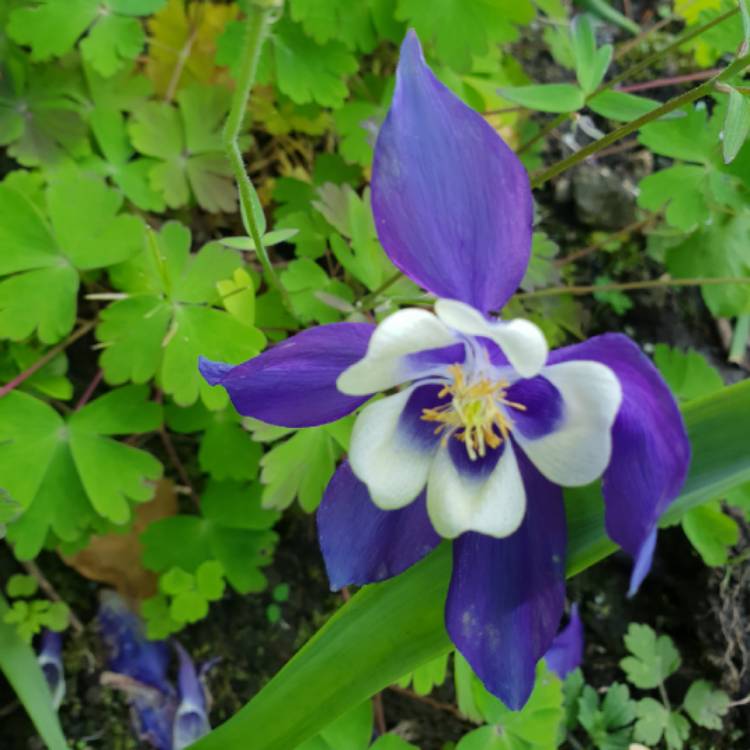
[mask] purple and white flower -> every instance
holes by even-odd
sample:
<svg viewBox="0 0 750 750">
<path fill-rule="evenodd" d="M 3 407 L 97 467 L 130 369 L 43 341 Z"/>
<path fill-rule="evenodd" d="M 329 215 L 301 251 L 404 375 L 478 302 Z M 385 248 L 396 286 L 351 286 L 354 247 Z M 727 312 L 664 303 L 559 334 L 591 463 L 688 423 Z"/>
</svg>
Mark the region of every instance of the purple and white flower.
<svg viewBox="0 0 750 750">
<path fill-rule="evenodd" d="M 446 626 L 452 639 L 490 691 L 514 709 L 524 705 L 534 685 L 535 665 L 551 646 L 563 613 L 566 533 L 562 488 L 586 485 L 602 477 L 608 535 L 635 559 L 630 591 L 635 591 L 650 568 L 659 517 L 681 489 L 691 454 L 684 426 L 672 395 L 652 364 L 626 335 L 609 334 L 551 352 L 540 329 L 529 321 L 494 317 L 518 287 L 529 262 L 532 234 L 532 194 L 524 167 L 491 126 L 440 83 L 425 63 L 417 36 L 410 31 L 402 47 L 393 102 L 376 142 L 372 184 L 373 213 L 380 241 L 396 267 L 438 298 L 433 311 L 403 308 L 378 324 L 338 323 L 306 330 L 246 363 L 235 366 L 201 360 L 201 372 L 210 384 L 225 386 L 239 413 L 286 427 L 314 426 L 339 419 L 384 392 L 361 410 L 354 427 L 348 459 L 331 479 L 318 513 L 319 536 L 332 588 L 379 581 L 404 571 L 446 538 L 453 540 L 453 572 L 446 605 Z"/>
</svg>

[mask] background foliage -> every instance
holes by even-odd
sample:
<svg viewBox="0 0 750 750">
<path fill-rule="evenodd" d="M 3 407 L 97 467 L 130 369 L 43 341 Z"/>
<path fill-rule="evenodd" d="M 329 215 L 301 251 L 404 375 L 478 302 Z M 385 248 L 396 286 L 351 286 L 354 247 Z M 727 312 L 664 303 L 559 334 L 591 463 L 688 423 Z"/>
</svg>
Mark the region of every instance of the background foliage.
<svg viewBox="0 0 750 750">
<path fill-rule="evenodd" d="M 165 637 L 203 620 L 231 593 L 255 596 L 268 587 L 268 573 L 288 518 L 313 513 L 337 462 L 347 450 L 352 417 L 324 427 L 287 430 L 239 418 L 222 390 L 206 386 L 195 367 L 199 355 L 239 363 L 310 324 L 379 319 L 404 305 L 430 303 L 416 287 L 398 275 L 377 241 L 370 208 L 368 182 L 374 139 L 392 93 L 397 47 L 408 27 L 417 29 L 437 75 L 499 130 L 542 186 L 545 167 L 624 124 L 652 112 L 684 83 L 676 74 L 722 66 L 746 39 L 741 14 L 731 0 L 679 0 L 646 16 L 651 31 L 633 38 L 633 21 L 597 3 L 580 3 L 591 15 L 560 0 L 287 0 L 265 44 L 240 144 L 263 208 L 263 235 L 281 288 L 264 271 L 245 232 L 221 132 L 229 112 L 250 0 L 8 0 L 0 6 L 0 347 L 0 522 L 13 557 L 2 626 L 27 641 L 43 627 L 65 628 L 69 610 L 37 592 L 34 559 L 56 552 L 89 578 L 114 584 L 138 603 L 152 637 Z M 714 366 L 686 345 L 706 346 L 644 323 L 638 284 L 655 287 L 652 310 L 668 302 L 724 332 L 724 359 L 746 367 L 750 306 L 750 147 L 743 145 L 750 121 L 741 71 L 673 112 L 635 129 L 628 146 L 643 156 L 593 159 L 598 172 L 587 189 L 585 168 L 539 191 L 532 264 L 507 312 L 538 322 L 553 346 L 608 328 L 635 331 L 682 402 L 718 394 L 741 370 Z M 701 729 L 720 730 L 730 699 L 700 678 L 670 701 L 663 684 L 680 666 L 674 643 L 634 624 L 626 639 L 625 680 L 599 693 L 578 674 L 563 683 L 542 668 L 533 700 L 515 716 L 486 694 L 460 658 L 453 662 L 459 712 L 478 724 L 458 741 L 458 750 L 551 748 L 572 735 L 605 750 L 637 742 L 679 749 Z M 750 500 L 747 485 L 688 511 L 679 522 L 706 566 L 722 566 L 741 558 Z M 353 750 L 370 744 L 374 717 L 368 701 L 301 746 L 306 750 Z M 661 82 L 632 91 L 611 86 L 612 79 L 653 55 L 675 68 Z M 401 684 L 420 695 L 445 682 L 446 662 L 441 656 Z M 130 539 L 131 558 L 113 552 L 116 577 L 81 562 L 87 551 L 109 549 L 117 539 Z M 281 620 L 289 589 L 274 578 L 265 613 L 271 625 Z M 613 189 L 611 175 L 627 189 L 613 194 L 626 210 L 586 202 Z M 396 735 L 383 735 L 372 748 L 400 750 L 414 746 Z M 698 287 L 701 295 L 669 296 L 679 283 Z M 679 45 L 674 36 L 683 29 L 710 28 Z M 653 73 L 637 69 L 629 84 Z M 25 566 L 33 584 L 16 574 Z"/>
</svg>

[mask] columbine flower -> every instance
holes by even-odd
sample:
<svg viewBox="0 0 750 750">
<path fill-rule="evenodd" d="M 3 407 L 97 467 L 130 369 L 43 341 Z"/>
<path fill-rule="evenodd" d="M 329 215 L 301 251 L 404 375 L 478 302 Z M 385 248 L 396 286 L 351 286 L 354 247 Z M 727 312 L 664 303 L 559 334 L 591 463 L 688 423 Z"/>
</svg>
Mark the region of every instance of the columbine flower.
<svg viewBox="0 0 750 750">
<path fill-rule="evenodd" d="M 401 309 L 378 325 L 339 323 L 307 330 L 238 367 L 202 360 L 201 371 L 210 383 L 224 385 L 239 412 L 276 425 L 302 427 L 330 422 L 352 412 L 380 391 L 391 393 L 367 405 L 356 420 L 348 459 L 331 479 L 318 514 L 320 540 L 332 587 L 368 583 L 396 575 L 425 556 L 444 536 L 453 540 L 453 572 L 446 607 L 447 632 L 488 688 L 513 709 L 524 705 L 533 686 L 535 667 L 554 639 L 563 612 L 566 527 L 561 487 L 585 485 L 603 476 L 607 533 L 636 560 L 630 589 L 635 590 L 651 565 L 658 519 L 682 486 L 689 459 L 689 447 L 681 417 L 669 390 L 651 363 L 627 337 L 613 333 L 549 353 L 542 332 L 529 321 L 492 318 L 521 282 L 529 260 L 532 232 L 532 198 L 527 175 L 516 157 L 489 124 L 442 85 L 425 64 L 417 36 L 411 31 L 403 44 L 392 106 L 376 142 L 372 184 L 373 211 L 380 241 L 396 267 L 438 298 L 434 314 L 424 309 Z"/>
<path fill-rule="evenodd" d="M 125 692 L 132 709 L 135 732 L 138 738 L 157 750 L 183 750 L 210 731 L 207 715 L 207 704 L 205 691 L 191 658 L 179 643 L 174 644 L 179 659 L 178 690 L 174 689 L 167 675 L 170 657 L 169 644 L 164 641 L 150 641 L 145 636 L 141 620 L 117 593 L 104 591 L 97 619 L 108 652 L 107 673 L 104 683 Z"/>
</svg>

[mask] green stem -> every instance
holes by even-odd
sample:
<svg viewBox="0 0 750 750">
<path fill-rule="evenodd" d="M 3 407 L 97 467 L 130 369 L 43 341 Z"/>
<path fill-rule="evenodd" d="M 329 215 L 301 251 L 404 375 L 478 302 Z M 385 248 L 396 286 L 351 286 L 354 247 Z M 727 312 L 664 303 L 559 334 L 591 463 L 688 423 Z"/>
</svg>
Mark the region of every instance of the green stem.
<svg viewBox="0 0 750 750">
<path fill-rule="evenodd" d="M 401 271 L 397 271 L 372 292 L 361 298 L 358 306 L 363 309 L 367 309 L 372 303 L 374 303 L 381 294 L 388 289 L 403 277 L 403 273 Z"/>
<path fill-rule="evenodd" d="M 639 129 L 643 126 L 669 113 L 710 93 L 716 84 L 726 80 L 742 70 L 750 64 L 750 53 L 738 58 L 722 72 L 699 86 L 691 90 L 671 99 L 656 109 L 622 126 L 564 159 L 558 162 L 532 178 L 532 188 L 538 188 L 549 180 L 606 147 Z"/>
<path fill-rule="evenodd" d="M 750 278 L 734 277 L 706 277 L 702 278 L 666 279 L 656 279 L 641 281 L 603 284 L 598 285 L 554 287 L 526 292 L 517 293 L 514 298 L 521 299 L 537 298 L 569 294 L 578 296 L 601 292 L 614 291 L 634 291 L 658 288 L 692 286 L 702 286 L 740 284 L 750 284 Z"/>
<path fill-rule="evenodd" d="M 251 90 L 255 80 L 259 58 L 273 15 L 277 9 L 273 3 L 256 3 L 252 3 L 248 11 L 243 42 L 240 67 L 231 106 L 223 132 L 223 142 L 238 188 L 239 198 L 243 223 L 246 231 L 253 241 L 256 253 L 268 280 L 281 295 L 285 305 L 289 305 L 288 294 L 280 283 L 263 243 L 254 208 L 258 201 L 256 193 L 247 173 L 239 143 L 239 138 L 248 104 Z"/>
<path fill-rule="evenodd" d="M 728 360 L 738 364 L 744 361 L 747 347 L 750 336 L 750 313 L 738 316 L 734 329 Z"/>
<path fill-rule="evenodd" d="M 740 9 L 736 7 L 702 25 L 685 32 L 677 37 L 672 43 L 648 56 L 639 62 L 603 84 L 594 92 L 586 97 L 585 104 L 605 91 L 609 90 L 621 82 L 629 79 L 649 68 L 652 64 L 679 47 L 738 13 Z M 520 146 L 516 153 L 521 154 L 549 135 L 568 119 L 572 117 L 574 113 L 563 113 L 558 115 L 551 121 L 538 133 Z M 645 38 L 653 29 L 644 35 Z"/>
</svg>

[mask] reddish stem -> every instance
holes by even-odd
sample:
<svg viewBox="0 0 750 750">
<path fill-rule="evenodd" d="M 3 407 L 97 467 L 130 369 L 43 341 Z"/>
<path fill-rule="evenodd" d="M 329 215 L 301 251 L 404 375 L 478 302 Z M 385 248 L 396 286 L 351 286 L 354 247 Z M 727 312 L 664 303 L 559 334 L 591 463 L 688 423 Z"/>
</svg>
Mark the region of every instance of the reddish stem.
<svg viewBox="0 0 750 750">
<path fill-rule="evenodd" d="M 5 396 L 28 379 L 73 343 L 87 334 L 96 325 L 96 321 L 89 321 L 83 325 L 68 337 L 66 340 L 49 350 L 33 364 L 9 382 L 0 388 L 0 398 Z"/>
<path fill-rule="evenodd" d="M 705 70 L 677 76 L 662 78 L 618 87 L 614 90 L 625 93 L 640 91 L 698 81 L 707 80 L 722 72 L 723 69 L 717 68 Z"/>
<path fill-rule="evenodd" d="M 96 389 L 101 382 L 103 377 L 103 370 L 99 369 L 85 390 L 75 407 L 73 411 L 78 411 L 86 405 L 91 398 Z"/>
</svg>

